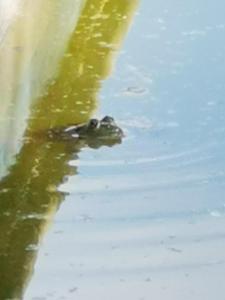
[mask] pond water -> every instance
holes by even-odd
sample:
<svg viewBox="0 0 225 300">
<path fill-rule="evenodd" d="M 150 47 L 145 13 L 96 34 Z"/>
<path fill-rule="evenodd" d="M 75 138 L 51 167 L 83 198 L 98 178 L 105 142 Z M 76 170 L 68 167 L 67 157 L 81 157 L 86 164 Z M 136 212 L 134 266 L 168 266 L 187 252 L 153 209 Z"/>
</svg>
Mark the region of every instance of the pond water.
<svg viewBox="0 0 225 300">
<path fill-rule="evenodd" d="M 150 1 L 92 0 L 82 1 L 62 0 L 60 5 L 46 0 L 35 3 L 20 0 L 12 7 L 0 3 L 9 16 L 0 14 L 0 96 L 3 104 L 0 110 L 1 123 L 0 136 L 0 300 L 89 299 L 117 299 L 142 300 L 157 299 L 208 300 L 224 298 L 225 254 L 225 164 L 224 153 L 225 143 L 224 60 L 225 42 L 224 1 L 197 1 Z M 45 135 L 46 129 L 85 122 L 93 115 L 99 117 L 111 114 L 125 133 L 122 143 L 112 146 L 92 147 L 72 141 L 48 140 Z"/>
</svg>

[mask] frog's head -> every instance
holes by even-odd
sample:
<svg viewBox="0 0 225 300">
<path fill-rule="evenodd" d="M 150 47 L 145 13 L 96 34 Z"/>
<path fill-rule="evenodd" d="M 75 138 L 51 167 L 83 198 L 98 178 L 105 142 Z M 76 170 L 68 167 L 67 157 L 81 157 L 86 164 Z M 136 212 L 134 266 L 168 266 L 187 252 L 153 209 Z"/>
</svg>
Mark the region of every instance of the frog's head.
<svg viewBox="0 0 225 300">
<path fill-rule="evenodd" d="M 105 116 L 104 118 L 100 120 L 96 119 L 92 119 L 88 122 L 84 131 L 79 133 L 81 137 L 85 137 L 87 143 L 90 147 L 94 148 L 98 148 L 103 145 L 108 146 L 113 146 L 113 145 L 121 143 L 122 139 L 124 136 L 124 134 L 122 130 L 116 123 L 113 118 L 109 116 Z"/>
<path fill-rule="evenodd" d="M 109 116 L 105 116 L 104 118 L 100 120 L 96 119 L 92 119 L 87 123 L 79 125 L 72 125 L 63 129 L 61 128 L 56 128 L 48 130 L 48 137 L 52 139 L 64 141 L 68 141 L 75 142 L 77 145 L 82 143 L 92 148 L 98 148 L 102 146 L 112 146 L 116 144 L 120 144 L 124 135 L 122 130 L 116 123 L 113 118 Z"/>
</svg>

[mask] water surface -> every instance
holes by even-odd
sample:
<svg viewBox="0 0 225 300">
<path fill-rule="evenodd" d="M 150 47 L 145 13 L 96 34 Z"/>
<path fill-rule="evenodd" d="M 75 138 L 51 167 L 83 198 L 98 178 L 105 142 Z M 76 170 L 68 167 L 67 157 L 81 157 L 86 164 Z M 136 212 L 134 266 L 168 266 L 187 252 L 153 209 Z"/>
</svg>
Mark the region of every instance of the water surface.
<svg viewBox="0 0 225 300">
<path fill-rule="evenodd" d="M 225 246 L 224 155 L 224 100 L 225 88 L 223 82 L 225 65 L 224 56 L 224 2 L 204 2 L 154 1 L 144 0 L 139 2 L 103 1 L 100 8 L 98 1 L 87 1 L 69 38 L 57 74 L 31 108 L 25 141 L 14 164 L 10 167 L 8 177 L 3 178 L 1 184 L 1 232 L 8 233 L 1 236 L 1 259 L 4 263 L 4 280 L 0 290 L 17 297 L 23 284 L 25 293 L 24 299 L 148 299 L 216 299 L 223 299 L 224 291 L 223 285 L 225 256 L 223 251 Z M 96 150 L 87 148 L 70 147 L 63 143 L 51 143 L 35 138 L 37 132 L 75 120 L 79 123 L 88 119 L 93 113 L 98 116 L 109 114 L 114 116 L 127 135 L 121 144 L 111 148 L 105 147 Z M 11 280 L 16 270 L 24 270 L 16 275 L 21 282 Z"/>
</svg>

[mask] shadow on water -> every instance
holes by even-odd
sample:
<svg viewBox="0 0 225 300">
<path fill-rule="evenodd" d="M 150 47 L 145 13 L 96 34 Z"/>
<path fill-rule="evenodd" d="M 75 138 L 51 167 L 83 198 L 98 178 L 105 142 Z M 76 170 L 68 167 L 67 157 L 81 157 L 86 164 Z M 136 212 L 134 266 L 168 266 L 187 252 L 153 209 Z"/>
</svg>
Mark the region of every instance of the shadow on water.
<svg viewBox="0 0 225 300">
<path fill-rule="evenodd" d="M 69 166 L 68 162 L 73 158 L 78 156 L 82 148 L 89 146 L 95 148 L 100 145 L 90 145 L 84 141 L 71 140 L 67 141 L 51 140 L 40 134 L 49 128 L 57 126 L 80 123 L 88 120 L 96 107 L 96 98 L 103 79 L 110 74 L 113 58 L 126 32 L 136 5 L 138 1 L 108 1 L 88 0 L 85 4 L 70 40 L 66 51 L 63 55 L 55 77 L 44 75 L 47 82 L 43 82 L 44 92 L 32 94 L 32 89 L 37 87 L 29 85 L 25 107 L 32 101 L 26 132 L 22 140 L 20 149 L 14 162 L 8 163 L 8 171 L 2 179 L 0 185 L 0 299 L 21 299 L 28 282 L 32 274 L 39 243 L 43 234 L 65 196 L 64 192 L 59 192 L 57 188 L 69 175 L 77 173 L 77 168 Z M 26 91 L 26 76 L 18 79 L 20 71 L 14 81 L 19 80 L 15 90 L 11 95 L 18 97 L 17 93 L 23 98 L 20 93 L 21 79 Z M 40 71 L 39 61 L 35 59 L 35 48 L 33 56 L 26 64 L 34 64 L 30 72 Z M 16 110 L 15 115 L 11 116 L 7 121 L 10 126 L 19 116 L 20 110 Z M 4 100 L 6 105 L 8 100 L 14 108 L 13 100 L 7 98 L 7 91 Z M 1 146 L 7 153 L 7 144 L 4 139 Z M 113 143 L 104 141 L 103 145 L 113 145 Z M 44 41 L 43 44 L 35 45 L 35 47 L 43 47 Z M 33 101 L 30 97 L 37 98 L 39 101 Z M 26 50 L 18 48 L 18 52 Z M 75 5 L 71 2 L 71 9 Z M 31 73 L 34 79 L 35 74 Z"/>
</svg>

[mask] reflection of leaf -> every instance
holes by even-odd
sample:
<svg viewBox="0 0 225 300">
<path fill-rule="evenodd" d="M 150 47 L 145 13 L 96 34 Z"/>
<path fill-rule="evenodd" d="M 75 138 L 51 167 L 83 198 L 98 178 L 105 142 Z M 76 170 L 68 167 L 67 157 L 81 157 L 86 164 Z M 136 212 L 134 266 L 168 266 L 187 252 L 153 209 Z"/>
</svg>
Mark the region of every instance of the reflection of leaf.
<svg viewBox="0 0 225 300">
<path fill-rule="evenodd" d="M 95 107 L 96 97 L 104 78 L 110 74 L 114 48 L 118 49 L 130 21 L 128 16 L 131 16 L 136 5 L 137 1 L 109 0 L 111 1 L 88 0 L 77 25 L 76 29 L 72 35 L 65 54 L 61 60 L 57 75 L 48 85 L 45 92 L 32 107 L 27 131 L 20 152 L 16 158 L 16 163 L 10 167 L 9 174 L 2 179 L 0 185 L 0 299 L 22 298 L 23 292 L 32 273 L 38 246 L 43 234 L 65 196 L 63 192 L 58 191 L 57 187 L 71 174 L 76 174 L 77 168 L 68 164 L 71 159 L 77 158 L 79 152 L 83 145 L 78 143 L 44 139 L 41 133 L 45 132 L 46 128 L 83 122 L 89 118 Z M 48 32 L 48 25 L 45 30 L 34 43 L 29 45 L 33 47 L 33 57 L 29 56 L 26 66 L 31 69 L 27 77 L 28 83 L 25 87 L 27 100 L 26 109 L 31 98 L 38 94 L 36 89 L 33 95 L 32 87 L 37 88 L 39 71 L 47 79 L 43 65 L 39 66 L 37 56 L 42 52 L 46 66 L 52 63 L 46 60 L 49 54 L 50 49 L 44 47 L 45 42 L 52 41 L 52 32 Z M 30 27 L 27 23 L 17 29 L 18 36 L 25 34 L 28 29 L 30 34 L 35 29 L 31 26 L 37 19 L 30 19 Z M 40 2 L 49 12 L 52 1 L 45 1 Z M 94 10 L 101 17 L 91 19 Z M 26 58 L 26 49 L 23 51 L 13 55 L 23 54 Z M 18 112 L 24 114 L 22 107 L 18 106 Z M 13 140 L 11 132 L 7 132 L 7 137 Z M 114 47 L 102 47 L 101 42 Z M 12 94 L 17 95 L 20 91 L 16 89 Z M 96 145 L 94 139 L 88 146 Z M 89 221 L 89 216 L 83 216 L 85 220 Z M 74 6 L 75 1 L 67 2 Z M 100 146 L 104 142 L 98 141 Z M 40 14 L 40 20 L 44 16 Z M 18 63 L 22 61 L 20 56 Z"/>
<path fill-rule="evenodd" d="M 62 58 L 58 74 L 53 83 L 49 85 L 45 96 L 41 97 L 37 103 L 33 108 L 32 120 L 30 122 L 30 128 L 34 130 L 76 123 L 77 124 L 85 122 L 88 120 L 96 107 L 97 95 L 104 79 L 110 74 L 116 49 L 117 51 L 130 23 L 133 12 L 137 5 L 138 0 L 128 1 L 117 1 L 88 0 L 69 43 L 65 54 Z"/>
<path fill-rule="evenodd" d="M 59 2 L 47 0 L 32 1 L 10 0 L 0 1 L 0 42 L 4 37 L 4 42 L 0 47 L 0 97 L 1 101 L 0 110 L 0 178 L 5 175 L 9 165 L 13 163 L 13 158 L 20 150 L 22 146 L 21 140 L 27 125 L 27 120 L 30 115 L 30 105 L 39 97 L 45 93 L 46 84 L 53 81 L 59 66 L 60 60 L 63 55 L 69 39 L 78 19 L 81 7 L 83 1 L 63 0 Z M 65 17 L 67 22 L 62 22 Z M 3 28 L 6 27 L 7 31 Z"/>
</svg>

